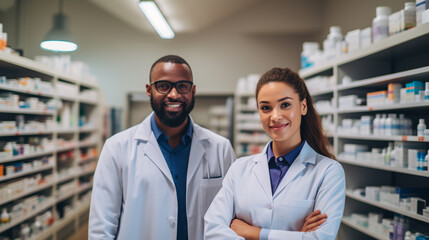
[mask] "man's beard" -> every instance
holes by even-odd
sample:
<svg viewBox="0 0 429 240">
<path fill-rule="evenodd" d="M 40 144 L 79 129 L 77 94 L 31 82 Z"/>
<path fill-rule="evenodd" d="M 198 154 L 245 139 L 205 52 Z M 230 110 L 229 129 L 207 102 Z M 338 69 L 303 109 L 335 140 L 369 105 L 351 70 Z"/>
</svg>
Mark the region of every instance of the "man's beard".
<svg viewBox="0 0 429 240">
<path fill-rule="evenodd" d="M 195 101 L 193 95 L 192 97 L 191 104 L 189 105 L 185 102 L 181 102 L 177 101 L 177 103 L 181 103 L 182 105 L 182 111 L 175 113 L 169 113 L 164 109 L 165 103 L 163 102 L 154 102 L 153 100 L 153 96 L 151 96 L 150 99 L 150 103 L 152 108 L 162 123 L 169 127 L 177 127 L 184 123 L 184 122 L 187 118 L 188 117 L 190 112 L 193 110 Z"/>
</svg>

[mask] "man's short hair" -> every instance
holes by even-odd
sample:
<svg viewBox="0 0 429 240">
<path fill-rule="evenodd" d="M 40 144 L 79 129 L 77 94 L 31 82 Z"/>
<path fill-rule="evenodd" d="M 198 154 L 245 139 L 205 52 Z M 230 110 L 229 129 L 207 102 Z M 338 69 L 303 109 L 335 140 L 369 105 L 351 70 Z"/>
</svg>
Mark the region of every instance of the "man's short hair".
<svg viewBox="0 0 429 240">
<path fill-rule="evenodd" d="M 180 64 L 185 64 L 189 69 L 191 73 L 191 77 L 192 75 L 192 70 L 190 66 L 182 57 L 175 55 L 167 55 L 160 58 L 156 61 L 155 61 L 151 67 L 150 72 L 149 78 L 149 82 L 151 81 L 151 77 L 152 71 L 156 64 L 163 62 L 164 63 L 166 62 Z"/>
</svg>

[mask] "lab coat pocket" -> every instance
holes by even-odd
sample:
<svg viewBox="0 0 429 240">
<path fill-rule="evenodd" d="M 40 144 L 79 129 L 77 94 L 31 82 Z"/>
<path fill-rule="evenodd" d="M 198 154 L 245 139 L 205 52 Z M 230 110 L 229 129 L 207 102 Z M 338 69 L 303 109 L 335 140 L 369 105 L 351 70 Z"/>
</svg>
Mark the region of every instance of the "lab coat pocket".
<svg viewBox="0 0 429 240">
<path fill-rule="evenodd" d="M 199 208 L 203 216 L 203 218 L 212 201 L 222 186 L 222 182 L 223 178 L 219 177 L 220 178 L 202 179 L 199 188 Z"/>
<path fill-rule="evenodd" d="M 282 201 L 279 205 L 279 213 L 278 218 L 279 228 L 292 231 L 300 231 L 305 221 L 305 218 L 313 212 L 314 206 L 314 200 L 288 200 Z"/>
</svg>

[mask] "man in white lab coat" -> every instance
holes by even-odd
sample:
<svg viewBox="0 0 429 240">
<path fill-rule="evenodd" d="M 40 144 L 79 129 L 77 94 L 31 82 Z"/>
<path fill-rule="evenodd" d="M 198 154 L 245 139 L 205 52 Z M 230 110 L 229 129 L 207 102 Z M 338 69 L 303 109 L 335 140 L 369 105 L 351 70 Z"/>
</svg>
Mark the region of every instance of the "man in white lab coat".
<svg viewBox="0 0 429 240">
<path fill-rule="evenodd" d="M 177 56 L 169 55 L 156 60 L 150 71 L 150 83 L 145 86 L 154 112 L 141 123 L 117 134 L 107 140 L 102 150 L 94 177 L 89 223 L 89 239 L 97 240 L 104 239 L 150 239 L 159 240 L 163 239 L 192 240 L 203 239 L 204 215 L 214 197 L 221 187 L 221 182 L 226 172 L 235 158 L 231 145 L 227 139 L 195 124 L 189 116 L 194 104 L 195 87 L 190 66 L 185 60 Z"/>
</svg>

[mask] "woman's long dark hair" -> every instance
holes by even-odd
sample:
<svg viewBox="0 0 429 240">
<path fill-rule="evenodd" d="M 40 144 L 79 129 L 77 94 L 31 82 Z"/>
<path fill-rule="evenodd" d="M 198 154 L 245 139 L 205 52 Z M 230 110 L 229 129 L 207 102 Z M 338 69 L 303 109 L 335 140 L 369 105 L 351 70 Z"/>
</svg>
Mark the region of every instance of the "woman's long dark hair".
<svg viewBox="0 0 429 240">
<path fill-rule="evenodd" d="M 301 124 L 300 128 L 301 138 L 307 141 L 310 146 L 317 152 L 322 155 L 335 159 L 334 155 L 331 151 L 329 146 L 330 144 L 323 131 L 320 118 L 314 107 L 312 98 L 311 97 L 304 81 L 297 73 L 288 68 L 273 68 L 261 76 L 261 77 L 257 84 L 255 94 L 256 98 L 258 98 L 258 94 L 262 86 L 271 82 L 282 82 L 292 87 L 299 96 L 299 100 L 302 101 L 306 98 L 307 106 L 307 114 L 301 118 Z"/>
</svg>

